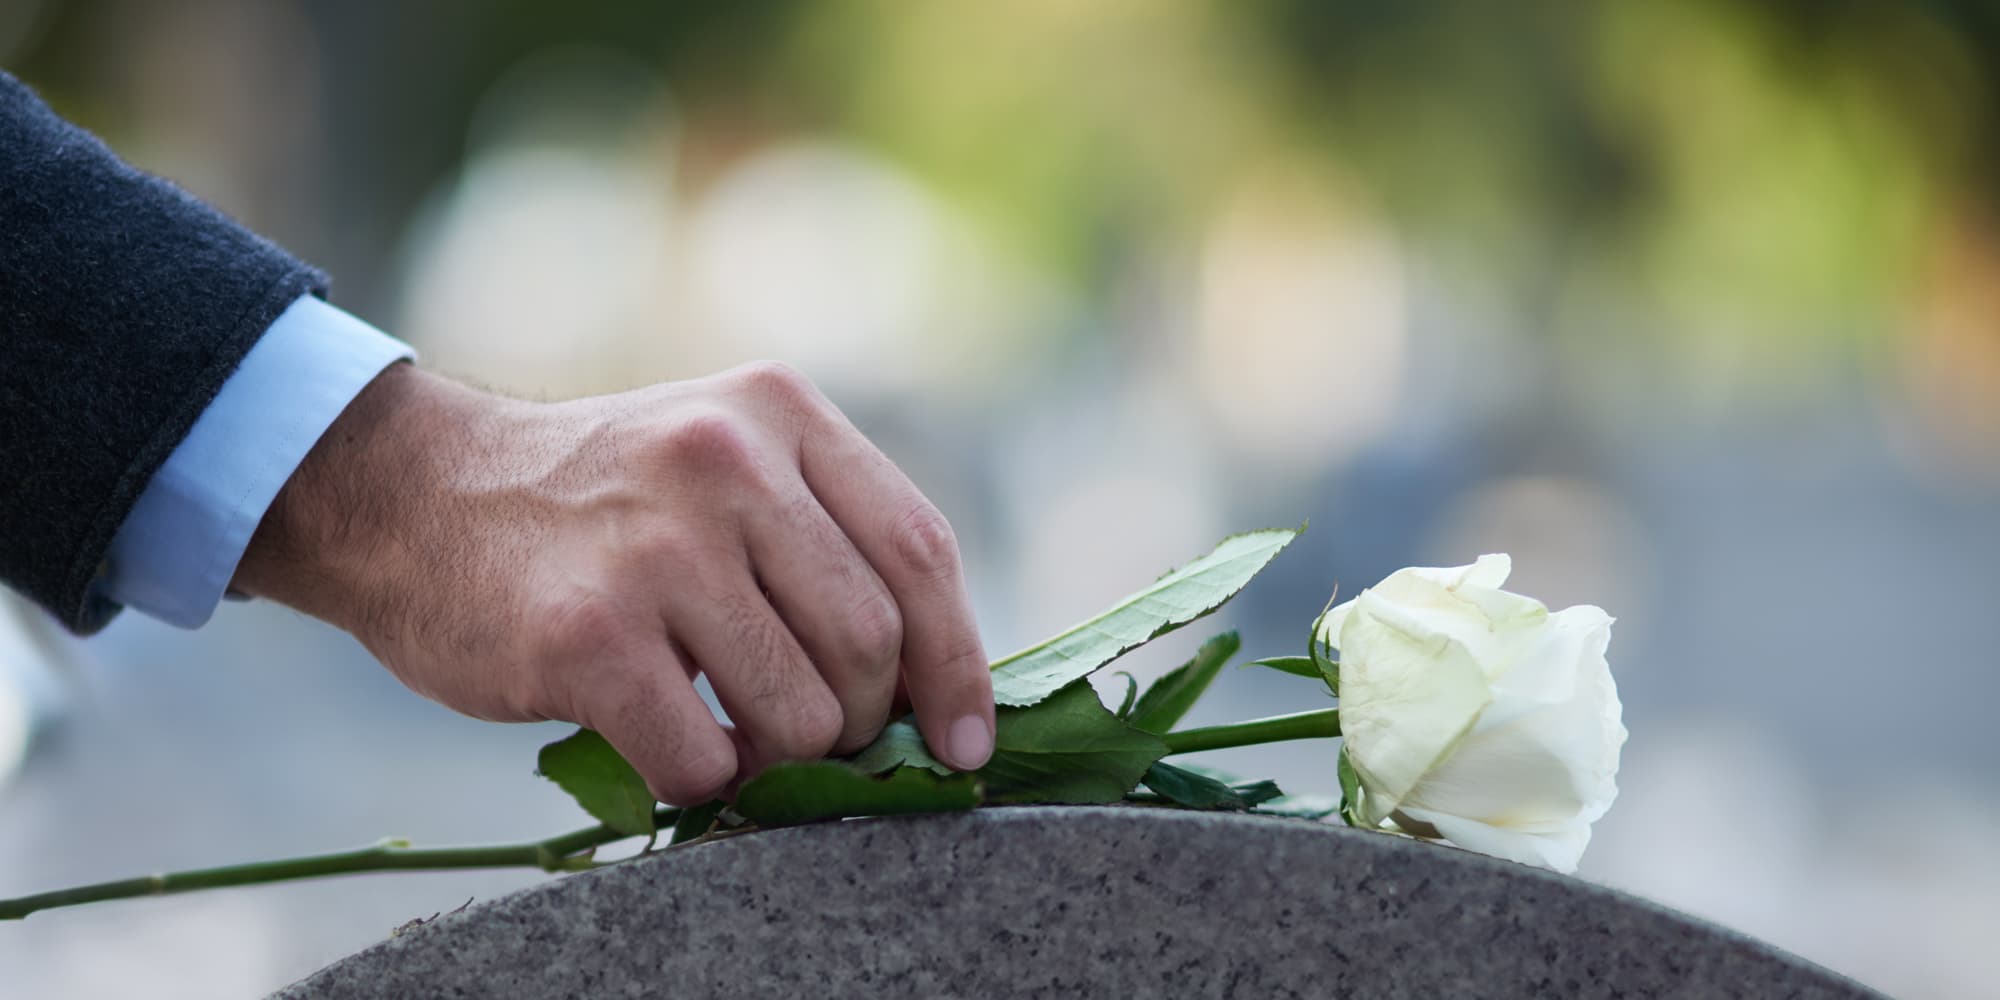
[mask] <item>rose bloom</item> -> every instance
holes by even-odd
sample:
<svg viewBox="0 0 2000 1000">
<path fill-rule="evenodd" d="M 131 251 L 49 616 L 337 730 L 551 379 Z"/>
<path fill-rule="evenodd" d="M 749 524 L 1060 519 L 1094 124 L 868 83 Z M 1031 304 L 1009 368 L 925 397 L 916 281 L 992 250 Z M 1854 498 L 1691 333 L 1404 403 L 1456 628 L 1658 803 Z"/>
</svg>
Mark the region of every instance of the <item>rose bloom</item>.
<svg viewBox="0 0 2000 1000">
<path fill-rule="evenodd" d="M 1620 748 L 1628 736 L 1605 654 L 1613 621 L 1602 609 L 1585 605 L 1552 612 L 1535 600 L 1500 589 L 1512 567 L 1508 555 L 1483 555 L 1471 567 L 1402 569 L 1324 616 L 1319 638 L 1340 651 L 1338 693 L 1346 753 L 1362 787 L 1357 817 L 1365 825 L 1450 841 L 1457 846 L 1515 861 L 1572 873 L 1589 841 L 1590 827 L 1614 802 Z"/>
</svg>

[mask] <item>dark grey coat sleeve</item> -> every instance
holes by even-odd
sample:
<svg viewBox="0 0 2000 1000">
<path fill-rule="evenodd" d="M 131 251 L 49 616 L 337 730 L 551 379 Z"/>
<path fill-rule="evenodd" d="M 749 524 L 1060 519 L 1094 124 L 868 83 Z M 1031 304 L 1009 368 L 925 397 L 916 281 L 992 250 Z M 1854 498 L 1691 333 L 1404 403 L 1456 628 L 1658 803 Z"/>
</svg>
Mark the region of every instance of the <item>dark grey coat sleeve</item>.
<svg viewBox="0 0 2000 1000">
<path fill-rule="evenodd" d="M 176 187 L 124 164 L 96 138 L 56 116 L 27 87 L 0 71 L 0 581 L 44 606 L 76 632 L 101 628 L 109 609 L 91 606 L 89 595 L 111 539 L 146 484 L 262 333 L 290 303 L 306 292 L 324 294 L 323 276 Z"/>
</svg>

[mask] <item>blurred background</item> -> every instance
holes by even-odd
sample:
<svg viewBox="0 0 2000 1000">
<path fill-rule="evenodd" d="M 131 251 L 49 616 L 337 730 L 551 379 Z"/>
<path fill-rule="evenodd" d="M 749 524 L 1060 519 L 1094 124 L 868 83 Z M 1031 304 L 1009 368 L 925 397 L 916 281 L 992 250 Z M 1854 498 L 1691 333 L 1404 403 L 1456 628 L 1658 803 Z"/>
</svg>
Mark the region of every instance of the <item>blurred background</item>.
<svg viewBox="0 0 2000 1000">
<path fill-rule="evenodd" d="M 1408 2 L 627 3 L 10 0 L 0 8 L 0 63 L 138 165 L 170 177 L 335 274 L 335 302 L 417 345 L 432 367 L 530 397 L 595 394 L 776 357 L 804 369 L 932 495 L 958 528 L 991 653 L 1010 651 L 1088 615 L 1235 529 L 1312 521 L 1311 531 L 1222 615 L 1123 663 L 1143 677 L 1164 671 L 1224 623 L 1243 629 L 1251 655 L 1293 654 L 1336 581 L 1350 594 L 1398 567 L 1512 552 L 1516 588 L 1553 604 L 1598 603 L 1620 619 L 1611 653 L 1630 727 L 1618 805 L 1600 825 L 1582 874 L 1751 933 L 1903 997 L 1987 997 L 2000 972 L 2000 745 L 1992 718 L 2000 661 L 2000 11 L 1981 0 L 1632 4 Z M 0 793 L 0 896 L 123 875 L 354 846 L 392 833 L 432 844 L 538 836 L 582 825 L 573 805 L 531 773 L 535 747 L 567 730 L 465 721 L 404 691 L 349 639 L 273 605 L 229 605 L 199 634 L 128 616 L 88 644 L 47 635 L 0 649 Z M 88 907 L 0 927 L 0 967 L 9 996 L 256 996 L 429 914 L 540 879 L 515 872 L 366 878 Z M 1218 753 L 1210 763 L 1305 791 L 1335 791 L 1330 747 Z M 1260 672 L 1227 675 L 1195 723 L 1298 709 L 1307 682 Z"/>
</svg>

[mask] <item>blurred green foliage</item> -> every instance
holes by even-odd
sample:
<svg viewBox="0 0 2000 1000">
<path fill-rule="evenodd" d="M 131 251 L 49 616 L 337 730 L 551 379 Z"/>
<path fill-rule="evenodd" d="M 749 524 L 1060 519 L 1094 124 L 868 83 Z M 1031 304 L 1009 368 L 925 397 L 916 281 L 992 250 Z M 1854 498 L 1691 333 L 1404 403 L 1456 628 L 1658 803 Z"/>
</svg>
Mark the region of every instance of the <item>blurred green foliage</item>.
<svg viewBox="0 0 2000 1000">
<path fill-rule="evenodd" d="M 1936 245 L 1965 218 L 1990 229 L 2000 169 L 2000 7 L 1974 0 L 1625 4 L 1325 1 L 890 4 L 886 2 L 542 3 L 453 0 L 433 4 L 302 2 L 279 36 L 221 38 L 215 44 L 305 45 L 316 53 L 331 166 L 327 194 L 360 246 L 388 247 L 430 187 L 464 156 L 464 127 L 493 83 L 531 53 L 587 45 L 654 67 L 687 122 L 687 184 L 770 135 L 837 134 L 871 145 L 950 198 L 1000 246 L 1076 288 L 1101 290 L 1138 254 L 1189 241 L 1245 179 L 1280 175 L 1361 196 L 1527 327 L 1588 340 L 1615 331 L 1772 344 L 1774 364 L 1806 342 L 1863 340 L 1894 328 Z M 124 0 L 66 0 L 29 8 L 36 26 L 9 64 L 96 128 L 124 129 L 113 88 L 160 7 Z M 1609 322 L 1602 302 L 1646 308 L 1647 322 Z"/>
</svg>

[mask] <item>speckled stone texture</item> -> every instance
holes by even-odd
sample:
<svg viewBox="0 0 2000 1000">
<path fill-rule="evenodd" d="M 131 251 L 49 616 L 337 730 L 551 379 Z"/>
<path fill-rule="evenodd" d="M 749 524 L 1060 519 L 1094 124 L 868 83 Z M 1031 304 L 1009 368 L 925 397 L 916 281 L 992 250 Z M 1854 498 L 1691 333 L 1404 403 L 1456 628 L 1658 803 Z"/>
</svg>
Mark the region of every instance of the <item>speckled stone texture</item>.
<svg viewBox="0 0 2000 1000">
<path fill-rule="evenodd" d="M 1446 848 L 1296 820 L 1132 808 L 1012 808 L 951 815 L 844 822 L 735 837 L 555 881 L 440 918 L 350 957 L 277 994 L 283 998 L 588 997 L 1351 997 L 1386 998 L 1528 997 L 1851 998 L 1877 994 L 1748 938 L 1583 882 Z"/>
</svg>

